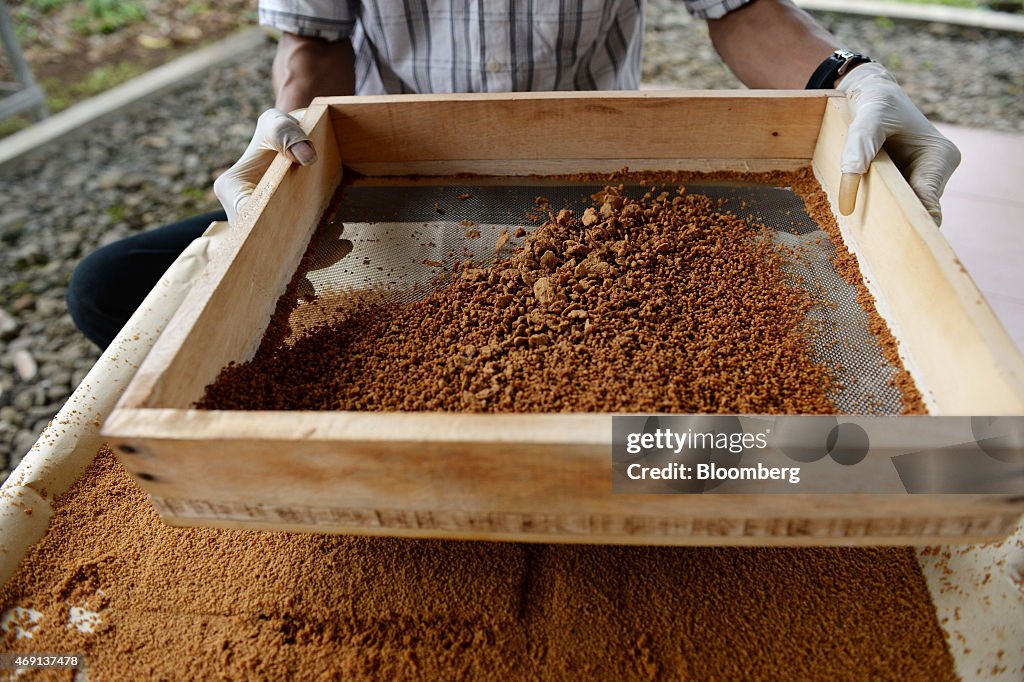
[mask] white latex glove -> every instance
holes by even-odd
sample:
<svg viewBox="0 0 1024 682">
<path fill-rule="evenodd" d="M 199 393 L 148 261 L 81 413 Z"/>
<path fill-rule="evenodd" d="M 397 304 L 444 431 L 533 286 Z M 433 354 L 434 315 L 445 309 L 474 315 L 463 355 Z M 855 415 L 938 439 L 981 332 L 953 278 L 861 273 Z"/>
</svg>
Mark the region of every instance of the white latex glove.
<svg viewBox="0 0 1024 682">
<path fill-rule="evenodd" d="M 283 154 L 293 162 L 305 166 L 317 162 L 317 153 L 298 122 L 305 110 L 297 110 L 290 115 L 276 109 L 269 109 L 260 115 L 252 140 L 238 161 L 214 181 L 214 190 L 227 215 L 229 223 L 234 225 L 242 207 L 248 200 L 256 186 L 278 153 Z"/>
<path fill-rule="evenodd" d="M 948 180 L 961 161 L 961 155 L 956 146 L 939 132 L 914 105 L 889 71 L 882 64 L 866 63 L 853 69 L 842 78 L 836 87 L 848 96 L 853 114 L 841 160 L 842 179 L 839 198 L 840 212 L 845 216 L 853 212 L 861 178 L 883 144 L 886 150 L 937 224 L 941 224 L 941 211 L 939 201 Z"/>
</svg>

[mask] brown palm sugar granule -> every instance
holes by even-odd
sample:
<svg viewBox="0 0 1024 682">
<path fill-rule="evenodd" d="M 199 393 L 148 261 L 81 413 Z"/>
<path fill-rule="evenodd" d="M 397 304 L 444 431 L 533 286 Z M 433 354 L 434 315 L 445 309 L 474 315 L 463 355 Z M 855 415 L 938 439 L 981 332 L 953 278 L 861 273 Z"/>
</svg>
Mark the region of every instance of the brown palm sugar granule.
<svg viewBox="0 0 1024 682">
<path fill-rule="evenodd" d="M 783 682 L 790 680 L 941 682 L 958 679 L 912 549 L 836 548 L 794 549 L 579 546 L 410 540 L 167 527 L 110 452 L 104 449 L 79 481 L 57 501 L 49 533 L 26 556 L 13 578 L 0 590 L 2 609 L 31 608 L 43 614 L 30 639 L 5 634 L 3 651 L 85 653 L 90 680 L 192 679 L 345 680 L 453 679 L 736 680 Z M 96 613 L 92 634 L 67 626 L 70 609 L 78 607 Z M 24 679 L 71 679 L 69 672 L 41 671 Z"/>
<path fill-rule="evenodd" d="M 251 362 L 226 368 L 198 404 L 203 408 L 282 410 L 421 410 L 511 412 L 589 411 L 620 412 L 833 413 L 831 370 L 814 360 L 807 312 L 816 299 L 786 279 L 783 249 L 772 243 L 767 230 L 720 210 L 711 198 L 678 190 L 653 190 L 637 200 L 626 197 L 622 185 L 606 187 L 580 217 L 565 209 L 547 214 L 545 222 L 512 254 L 484 267 L 470 260 L 453 262 L 450 282 L 421 300 L 403 304 L 362 296 L 340 302 L 331 320 L 309 329 L 292 343 L 283 343 L 284 334 L 270 334 Z M 504 230 L 495 246 L 500 255 L 510 236 Z M 547 202 L 538 197 L 538 210 L 547 209 Z"/>
</svg>

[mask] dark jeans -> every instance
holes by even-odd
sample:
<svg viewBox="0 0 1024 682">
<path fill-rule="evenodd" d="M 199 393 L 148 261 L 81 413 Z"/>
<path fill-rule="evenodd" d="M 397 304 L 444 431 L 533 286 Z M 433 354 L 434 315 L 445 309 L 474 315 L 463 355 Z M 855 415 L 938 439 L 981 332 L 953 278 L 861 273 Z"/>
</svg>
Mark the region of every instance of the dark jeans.
<svg viewBox="0 0 1024 682">
<path fill-rule="evenodd" d="M 68 310 L 75 324 L 88 338 L 102 349 L 107 347 L 167 269 L 191 242 L 202 235 L 211 222 L 227 220 L 224 211 L 215 211 L 135 235 L 100 248 L 90 254 L 77 265 L 69 284 L 66 300 Z"/>
</svg>

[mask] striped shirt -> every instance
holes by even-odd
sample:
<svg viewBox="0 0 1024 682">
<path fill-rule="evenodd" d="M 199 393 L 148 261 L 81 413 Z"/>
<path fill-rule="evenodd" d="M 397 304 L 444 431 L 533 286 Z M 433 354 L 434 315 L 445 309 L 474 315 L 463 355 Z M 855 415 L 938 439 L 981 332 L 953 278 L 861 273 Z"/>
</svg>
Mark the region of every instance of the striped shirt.
<svg viewBox="0 0 1024 682">
<path fill-rule="evenodd" d="M 259 22 L 289 33 L 333 41 L 350 38 L 356 55 L 356 94 L 372 94 L 637 89 L 640 83 L 645 0 L 513 0 L 495 1 L 449 0 L 259 0 Z M 691 14 L 705 18 L 719 18 L 751 0 L 683 0 Z"/>
</svg>

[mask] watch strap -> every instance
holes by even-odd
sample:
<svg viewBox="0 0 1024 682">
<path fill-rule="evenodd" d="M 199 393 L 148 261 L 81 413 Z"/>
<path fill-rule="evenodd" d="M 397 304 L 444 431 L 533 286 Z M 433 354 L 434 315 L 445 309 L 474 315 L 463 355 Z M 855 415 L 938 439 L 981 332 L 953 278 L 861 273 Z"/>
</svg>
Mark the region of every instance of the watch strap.
<svg viewBox="0 0 1024 682">
<path fill-rule="evenodd" d="M 846 50 L 837 50 L 819 65 L 810 78 L 805 89 L 829 89 L 833 88 L 837 79 L 849 71 L 853 66 L 863 63 L 872 62 L 871 58 L 866 55 Z"/>
</svg>

